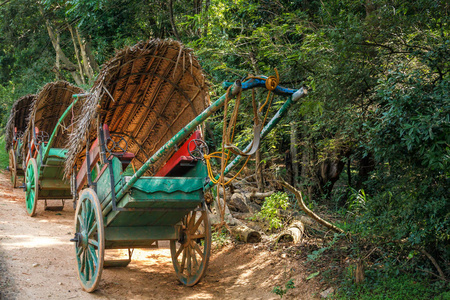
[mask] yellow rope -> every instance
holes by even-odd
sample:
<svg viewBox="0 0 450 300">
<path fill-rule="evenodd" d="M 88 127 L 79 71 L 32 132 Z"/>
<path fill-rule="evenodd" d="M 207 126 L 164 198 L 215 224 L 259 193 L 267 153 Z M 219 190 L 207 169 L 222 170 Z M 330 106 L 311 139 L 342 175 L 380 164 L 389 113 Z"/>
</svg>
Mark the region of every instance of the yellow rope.
<svg viewBox="0 0 450 300">
<path fill-rule="evenodd" d="M 208 174 L 211 181 L 215 184 L 220 183 L 221 187 L 227 185 L 237 178 L 246 166 L 250 157 L 248 156 L 244 164 L 241 168 L 230 180 L 223 182 L 225 169 L 230 157 L 230 151 L 225 149 L 223 145 L 222 151 L 219 151 L 204 155 L 206 162 Z M 223 130 L 222 145 L 233 143 L 238 111 L 240 105 L 241 93 L 238 94 L 236 98 L 236 103 L 228 127 L 226 118 L 229 100 L 228 96 L 231 89 L 231 85 L 227 91 L 224 107 L 224 115 Z M 259 112 L 262 112 L 263 108 L 268 105 L 262 126 L 264 126 L 268 116 L 269 109 L 274 97 L 273 90 L 275 90 L 279 83 L 279 74 L 276 68 L 275 69 L 276 76 L 270 76 L 266 78 L 254 76 L 249 76 L 245 79 L 256 79 L 265 80 L 265 85 L 268 91 L 267 97 L 265 103 L 259 108 Z M 216 180 L 212 170 L 211 161 L 210 163 L 211 158 L 221 159 L 221 169 L 219 178 Z M 252 93 L 253 101 L 254 103 L 254 90 Z M 255 115 L 255 120 L 257 123 L 257 115 Z M 255 108 L 254 111 L 256 113 Z"/>
<path fill-rule="evenodd" d="M 220 211 L 221 223 L 219 224 L 219 228 L 225 225 L 228 230 L 230 230 L 224 220 L 226 205 L 226 195 L 225 186 L 232 182 L 245 168 L 250 158 L 248 155 L 245 162 L 238 172 L 230 179 L 224 183 L 225 176 L 224 173 L 230 157 L 230 150 L 225 149 L 225 146 L 233 143 L 235 132 L 237 118 L 241 97 L 241 90 L 236 97 L 236 103 L 230 119 L 229 125 L 227 127 L 227 116 L 229 97 L 231 86 L 227 90 L 224 106 L 223 132 L 222 139 L 222 151 L 204 155 L 207 167 L 208 175 L 211 181 L 215 184 L 217 184 L 217 192 L 218 206 Z M 260 107 L 259 112 L 262 112 L 263 108 L 268 104 L 262 125 L 263 127 L 267 119 L 269 110 L 274 97 L 271 91 L 275 90 L 279 83 L 279 75 L 277 70 L 275 67 L 276 76 L 269 76 L 268 78 L 256 77 L 247 77 L 247 79 L 255 78 L 265 80 L 265 85 L 268 90 L 268 94 L 265 103 Z M 216 180 L 212 170 L 211 162 L 211 158 L 221 158 L 221 169 L 219 178 Z M 256 105 L 254 89 L 252 92 L 252 97 L 255 125 L 259 125 L 259 120 Z M 220 204 L 220 196 L 219 189 L 221 186 L 223 190 L 223 205 Z"/>
</svg>

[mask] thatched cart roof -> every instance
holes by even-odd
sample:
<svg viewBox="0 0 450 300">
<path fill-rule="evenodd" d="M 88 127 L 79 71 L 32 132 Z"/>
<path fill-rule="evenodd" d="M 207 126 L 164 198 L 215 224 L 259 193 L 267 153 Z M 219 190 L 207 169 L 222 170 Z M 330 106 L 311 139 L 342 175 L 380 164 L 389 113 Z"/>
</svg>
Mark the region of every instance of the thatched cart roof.
<svg viewBox="0 0 450 300">
<path fill-rule="evenodd" d="M 91 143 L 97 138 L 97 125 L 102 124 L 107 124 L 111 134 L 123 137 L 128 145 L 128 152 L 134 153 L 135 157 L 132 162 L 136 169 L 140 168 L 145 161 L 174 135 L 205 109 L 209 104 L 209 97 L 205 80 L 201 67 L 190 49 L 186 48 L 177 41 L 156 39 L 134 45 L 118 51 L 115 56 L 104 65 L 88 97 L 84 100 L 82 112 L 76 120 L 76 127 L 71 135 L 68 146 L 69 150 L 66 162 L 66 174 L 70 173 L 75 163 L 79 167 L 85 155 L 86 139 L 88 132 Z M 121 147 L 125 146 L 123 141 Z"/>
<path fill-rule="evenodd" d="M 51 135 L 61 116 L 74 99 L 71 95 L 85 93 L 82 89 L 71 84 L 65 81 L 57 81 L 45 85 L 36 97 L 36 98 L 32 106 L 27 128 L 24 135 L 24 141 L 28 141 L 29 137 L 32 133 L 32 124 L 40 130 L 38 131 L 44 131 Z M 68 135 L 75 117 L 79 112 L 81 108 L 81 105 L 76 105 L 71 114 L 67 116 L 62 125 L 63 130 L 60 130 L 52 147 L 55 148 L 65 148 L 68 139 Z M 28 145 L 25 145 L 23 149 L 25 154 L 28 150 Z"/>
<path fill-rule="evenodd" d="M 6 132 L 5 136 L 6 148 L 7 152 L 11 148 L 14 136 L 14 129 L 17 128 L 17 132 L 22 134 L 25 132 L 28 122 L 28 118 L 32 104 L 35 99 L 36 95 L 29 94 L 20 98 L 14 102 L 12 106 L 10 115 L 8 121 L 6 125 Z"/>
</svg>

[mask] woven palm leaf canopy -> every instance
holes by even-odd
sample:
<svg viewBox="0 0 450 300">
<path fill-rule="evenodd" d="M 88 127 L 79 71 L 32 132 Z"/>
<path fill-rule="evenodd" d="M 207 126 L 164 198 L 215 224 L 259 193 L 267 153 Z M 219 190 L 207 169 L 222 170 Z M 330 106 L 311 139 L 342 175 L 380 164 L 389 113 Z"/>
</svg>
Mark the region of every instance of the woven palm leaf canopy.
<svg viewBox="0 0 450 300">
<path fill-rule="evenodd" d="M 36 95 L 28 95 L 24 96 L 15 101 L 11 109 L 11 111 L 6 127 L 6 133 L 5 137 L 6 145 L 6 149 L 8 152 L 11 147 L 13 141 L 15 128 L 17 128 L 17 135 L 20 136 L 24 133 L 27 127 L 28 117 L 30 112 L 30 108 L 35 100 Z"/>
<path fill-rule="evenodd" d="M 70 138 L 68 157 L 66 161 L 66 175 L 71 172 L 74 165 L 80 166 L 85 156 L 86 138 L 89 134 L 90 145 L 96 139 L 99 126 L 107 125 L 113 140 L 119 142 L 121 147 L 136 155 L 131 163 L 136 169 L 140 168 L 148 158 L 209 105 L 209 97 L 203 73 L 199 63 L 190 50 L 177 41 L 156 39 L 134 45 L 118 51 L 115 56 L 104 65 L 88 97 L 83 100 L 83 109 L 76 121 L 76 126 Z"/>
<path fill-rule="evenodd" d="M 37 96 L 33 104 L 32 105 L 27 128 L 24 134 L 24 141 L 29 141 L 33 133 L 32 128 L 35 127 L 41 132 L 46 132 L 50 136 L 55 128 L 59 119 L 66 109 L 72 103 L 73 99 L 72 95 L 76 94 L 80 94 L 84 92 L 82 89 L 64 81 L 59 81 L 46 84 Z M 61 124 L 63 130 L 60 130 L 52 146 L 54 148 L 65 148 L 74 118 L 78 113 L 82 105 L 75 105 L 71 112 Z M 23 153 L 27 154 L 28 148 L 27 142 L 23 148 Z"/>
</svg>

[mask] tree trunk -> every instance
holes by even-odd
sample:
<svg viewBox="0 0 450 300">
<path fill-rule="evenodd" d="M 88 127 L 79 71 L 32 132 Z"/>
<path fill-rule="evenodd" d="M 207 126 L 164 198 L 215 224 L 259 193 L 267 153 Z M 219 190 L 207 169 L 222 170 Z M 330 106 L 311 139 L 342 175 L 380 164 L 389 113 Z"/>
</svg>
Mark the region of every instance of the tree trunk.
<svg viewBox="0 0 450 300">
<path fill-rule="evenodd" d="M 290 147 L 292 170 L 292 183 L 294 187 L 299 177 L 298 159 L 297 142 L 297 125 L 295 121 L 292 121 L 290 125 L 291 129 L 290 140 Z"/>
<path fill-rule="evenodd" d="M 208 28 L 209 22 L 208 11 L 210 4 L 210 0 L 206 0 L 205 3 L 204 7 L 205 19 L 205 23 L 204 28 L 203 35 L 205 38 L 208 34 Z"/>
<path fill-rule="evenodd" d="M 174 35 L 175 35 L 176 39 L 180 41 L 181 40 L 178 33 L 175 21 L 174 22 L 173 9 L 173 0 L 169 0 L 168 4 L 169 14 L 170 21 Z"/>
<path fill-rule="evenodd" d="M 256 152 L 255 156 L 256 170 L 256 174 L 258 190 L 260 192 L 264 192 L 264 183 L 263 170 L 261 162 L 261 152 L 259 148 Z"/>
<path fill-rule="evenodd" d="M 93 80 L 94 76 L 93 71 L 89 63 L 89 59 L 86 53 L 85 46 L 86 42 L 81 37 L 77 28 L 75 28 L 75 30 L 79 45 L 80 45 L 80 49 L 83 62 L 83 67 L 84 65 L 85 72 L 88 77 L 90 83 Z"/>
<path fill-rule="evenodd" d="M 74 37 L 73 30 L 72 26 L 69 24 L 67 24 L 67 26 L 70 32 L 72 41 L 74 46 L 74 49 L 78 65 L 80 72 L 81 79 L 83 84 L 85 84 L 84 74 L 80 59 L 77 45 Z"/>
<path fill-rule="evenodd" d="M 85 50 L 87 55 L 89 59 L 90 64 L 93 70 L 98 73 L 100 72 L 100 69 L 90 49 L 90 41 L 88 40 L 86 40 L 85 46 Z"/>
<path fill-rule="evenodd" d="M 61 80 L 60 75 L 60 59 L 59 55 L 60 51 L 58 51 L 59 49 L 60 41 L 60 37 L 58 33 L 56 36 L 56 42 L 57 48 L 55 52 L 56 52 L 56 56 L 55 61 L 56 61 L 55 65 L 56 69 L 56 80 Z"/>
<path fill-rule="evenodd" d="M 57 64 L 56 68 L 58 73 L 62 69 L 68 70 L 71 74 L 74 80 L 77 85 L 81 85 L 82 83 L 80 76 L 79 77 L 77 66 L 69 60 L 61 49 L 59 39 L 59 34 L 55 35 L 55 34 L 48 19 L 44 19 L 49 36 L 58 58 L 57 60 Z M 44 11 L 41 8 L 41 13 L 44 17 Z M 64 65 L 58 65 L 61 61 Z"/>
</svg>

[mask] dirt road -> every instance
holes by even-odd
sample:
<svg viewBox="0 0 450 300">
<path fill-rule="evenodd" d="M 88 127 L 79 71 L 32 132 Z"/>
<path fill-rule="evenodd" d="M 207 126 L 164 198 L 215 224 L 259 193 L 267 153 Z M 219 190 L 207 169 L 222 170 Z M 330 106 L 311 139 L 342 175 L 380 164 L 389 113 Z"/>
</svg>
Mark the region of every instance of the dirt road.
<svg viewBox="0 0 450 300">
<path fill-rule="evenodd" d="M 91 294 L 82 291 L 77 280 L 74 248 L 69 239 L 73 237 L 73 212 L 71 200 L 66 202 L 64 210 L 60 212 L 44 211 L 42 202 L 38 203 L 37 216 L 33 218 L 27 216 L 25 211 L 24 194 L 21 189 L 13 189 L 9 181 L 9 174 L 1 171 L 0 176 L 0 299 L 171 299 L 280 299 L 277 295 L 271 292 L 275 285 L 283 285 L 291 278 L 296 286 L 286 294 L 282 299 L 316 299 L 317 285 L 310 281 L 306 284 L 306 275 L 300 262 L 289 258 L 281 251 L 268 251 L 263 244 L 251 245 L 228 245 L 219 250 L 215 247 L 207 274 L 199 284 L 191 288 L 185 287 L 176 280 L 167 243 L 162 243 L 159 249 L 145 250 L 136 249 L 131 263 L 125 268 L 104 269 L 99 289 Z M 118 253 L 110 254 L 106 253 L 117 257 Z"/>
</svg>

